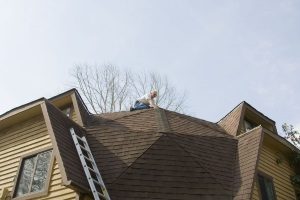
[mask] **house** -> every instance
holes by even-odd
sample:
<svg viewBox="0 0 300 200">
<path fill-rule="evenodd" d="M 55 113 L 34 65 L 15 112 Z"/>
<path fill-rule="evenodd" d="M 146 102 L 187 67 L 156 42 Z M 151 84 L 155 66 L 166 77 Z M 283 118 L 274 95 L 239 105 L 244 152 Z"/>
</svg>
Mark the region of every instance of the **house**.
<svg viewBox="0 0 300 200">
<path fill-rule="evenodd" d="M 217 123 L 210 122 L 163 109 L 152 109 L 129 112 L 108 113 L 97 115 L 89 113 L 78 92 L 73 89 L 49 99 L 42 98 L 10 110 L 0 116 L 0 200 L 12 199 L 21 200 L 27 199 L 36 200 L 66 199 L 86 200 L 93 199 L 90 186 L 71 134 L 70 129 L 74 130 L 80 137 L 85 136 L 111 199 L 115 200 L 144 199 L 170 199 L 174 200 L 191 199 L 233 200 L 246 199 L 299 199 L 300 190 L 292 184 L 290 177 L 296 174 L 296 169 L 288 163 L 291 156 L 300 151 L 278 135 L 274 121 L 258 111 L 246 102 L 242 102 L 231 111 Z"/>
</svg>

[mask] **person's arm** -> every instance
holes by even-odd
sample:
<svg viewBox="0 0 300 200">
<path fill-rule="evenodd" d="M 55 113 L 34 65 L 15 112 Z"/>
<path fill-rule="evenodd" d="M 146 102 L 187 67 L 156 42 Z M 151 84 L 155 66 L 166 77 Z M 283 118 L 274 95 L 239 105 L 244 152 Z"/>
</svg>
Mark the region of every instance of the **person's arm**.
<svg viewBox="0 0 300 200">
<path fill-rule="evenodd" d="M 149 102 L 149 106 L 155 108 L 159 107 L 155 104 L 155 103 L 154 99 L 150 99 Z"/>
</svg>

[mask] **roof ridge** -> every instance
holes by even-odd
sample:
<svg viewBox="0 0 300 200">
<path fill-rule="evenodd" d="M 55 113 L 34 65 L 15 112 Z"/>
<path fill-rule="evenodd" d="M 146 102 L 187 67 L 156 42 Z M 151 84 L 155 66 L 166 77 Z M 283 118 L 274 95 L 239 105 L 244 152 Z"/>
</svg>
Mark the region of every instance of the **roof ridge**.
<svg viewBox="0 0 300 200">
<path fill-rule="evenodd" d="M 158 132 L 169 132 L 171 131 L 169 121 L 167 117 L 164 109 L 155 109 L 156 113 L 155 111 L 156 122 L 158 123 Z"/>
<path fill-rule="evenodd" d="M 233 137 L 233 136 L 227 133 L 219 124 L 205 120 L 191 116 L 183 114 L 168 110 L 164 109 L 165 111 L 176 114 L 177 116 L 181 118 L 185 117 L 189 119 L 189 120 L 193 120 L 193 122 L 197 123 L 201 123 L 201 125 L 205 126 L 211 129 L 213 129 L 218 132 L 227 136 L 229 136 Z M 210 126 L 207 124 L 211 124 L 211 126 Z M 212 126 L 216 126 L 214 127 L 210 127 Z"/>
<path fill-rule="evenodd" d="M 127 172 L 127 171 L 132 165 L 133 164 L 143 155 L 160 139 L 161 139 L 162 135 L 163 136 L 165 135 L 162 133 L 156 132 L 159 134 L 161 134 L 157 139 L 153 141 L 153 142 L 148 148 L 143 151 L 143 153 L 136 158 L 135 158 L 133 162 L 130 162 L 132 163 L 128 165 L 124 171 L 123 169 L 123 172 L 118 175 L 111 183 L 109 183 L 110 185 L 115 184 L 113 183 L 119 179 L 117 178 L 119 178 L 124 174 Z"/>
<path fill-rule="evenodd" d="M 224 119 L 230 114 L 237 108 L 241 105 L 248 102 L 244 101 L 246 100 L 243 101 L 237 105 L 230 111 L 218 121 L 215 123 L 218 123 L 222 121 Z"/>
<path fill-rule="evenodd" d="M 140 112 L 130 112 L 131 114 L 126 115 L 117 117 L 113 119 L 110 120 L 115 120 L 131 116 L 146 112 L 146 111 L 151 110 L 153 109 L 145 109 L 143 110 L 137 110 Z M 96 117 L 105 118 L 100 115 L 102 114 L 107 114 L 109 113 L 103 113 L 99 114 L 92 114 L 92 116 Z M 123 113 L 127 112 L 127 113 L 130 111 L 122 111 L 118 112 L 113 112 L 109 114 L 114 114 L 125 112 Z"/>
<path fill-rule="evenodd" d="M 193 161 L 196 163 L 208 173 L 209 173 L 210 176 L 215 180 L 217 184 L 219 184 L 221 188 L 225 191 L 228 191 L 224 188 L 223 184 L 221 184 L 218 180 L 210 171 L 211 170 L 209 170 L 199 162 L 196 160 Z M 170 134 L 179 135 L 173 132 L 170 133 L 166 134 L 165 135 L 169 138 L 177 145 L 182 149 L 188 154 L 192 157 L 195 158 L 199 158 L 199 156 L 195 155 L 192 153 L 188 151 L 181 145 L 175 141 L 172 137 L 168 136 Z"/>
<path fill-rule="evenodd" d="M 277 123 L 272 119 L 270 118 L 260 111 L 254 107 L 249 103 L 245 101 L 246 106 L 248 106 L 253 109 L 253 110 L 261 115 L 271 121 L 275 123 Z"/>
</svg>

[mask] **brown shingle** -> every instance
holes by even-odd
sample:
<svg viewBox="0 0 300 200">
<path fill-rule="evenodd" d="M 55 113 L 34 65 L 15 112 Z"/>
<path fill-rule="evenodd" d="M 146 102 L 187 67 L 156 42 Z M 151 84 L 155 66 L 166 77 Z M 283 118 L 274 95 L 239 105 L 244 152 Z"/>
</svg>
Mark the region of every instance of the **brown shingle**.
<svg viewBox="0 0 300 200">
<path fill-rule="evenodd" d="M 99 166 L 110 193 L 114 199 L 152 199 L 197 199 L 201 198 L 216 199 L 232 199 L 233 169 L 233 165 L 235 157 L 237 141 L 230 135 L 229 135 L 217 124 L 194 118 L 173 112 L 163 110 L 164 113 L 159 113 L 154 109 L 149 110 L 124 113 L 108 114 L 103 118 L 98 117 L 94 119 L 92 126 L 87 128 L 88 140 L 93 151 L 96 161 Z M 163 133 L 168 130 L 166 134 L 158 133 L 161 129 Z"/>
<path fill-rule="evenodd" d="M 50 103 L 46 101 L 46 106 L 48 114 L 53 131 L 55 141 L 52 143 L 57 144 L 58 153 L 63 163 L 60 163 L 60 167 L 63 167 L 63 169 L 59 168 L 65 172 L 67 180 L 72 182 L 76 186 L 86 190 L 90 187 L 89 186 L 84 173 L 80 160 L 75 147 L 73 140 L 69 131 L 70 128 L 73 127 L 78 135 L 83 135 L 84 133 L 83 129 L 81 128 L 58 109 Z"/>
<path fill-rule="evenodd" d="M 130 166 L 126 170 L 116 181 L 109 185 L 111 195 L 113 199 L 179 199 L 231 199 L 231 193 L 226 192 L 222 187 L 222 185 L 218 183 L 212 178 L 210 173 L 200 166 L 194 158 L 180 147 L 168 136 L 161 136 L 152 146 Z"/>
<path fill-rule="evenodd" d="M 263 136 L 262 126 L 260 126 L 238 137 L 238 144 L 236 166 L 234 173 L 235 177 L 234 182 L 234 200 L 250 199 L 250 195 L 252 191 L 257 164 L 259 152 Z"/>
<path fill-rule="evenodd" d="M 80 134 L 86 134 L 91 149 L 112 199 L 213 199 L 250 199 L 256 170 L 258 157 L 263 136 L 263 128 L 259 127 L 237 137 L 235 136 L 241 119 L 243 103 L 238 106 L 218 123 L 214 123 L 162 109 L 152 109 L 130 112 L 122 112 L 97 115 L 90 115 L 86 111 L 83 104 L 78 105 L 86 126 L 84 129 L 67 117 L 58 109 L 46 100 L 42 106 L 43 113 L 46 118 L 47 128 L 51 127 L 51 137 L 58 159 L 63 178 L 85 191 L 89 188 L 69 130 L 72 126 Z"/>
<path fill-rule="evenodd" d="M 235 136 L 237 133 L 239 126 L 240 120 L 242 116 L 242 113 L 245 102 L 242 102 L 237 106 L 229 113 L 217 123 L 224 128 L 228 133 Z"/>
</svg>

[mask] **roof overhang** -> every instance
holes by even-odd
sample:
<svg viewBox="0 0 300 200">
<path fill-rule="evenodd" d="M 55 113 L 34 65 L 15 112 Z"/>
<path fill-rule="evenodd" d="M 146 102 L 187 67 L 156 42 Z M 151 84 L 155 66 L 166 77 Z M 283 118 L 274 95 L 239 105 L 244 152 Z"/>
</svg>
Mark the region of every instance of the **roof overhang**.
<svg viewBox="0 0 300 200">
<path fill-rule="evenodd" d="M 265 134 L 264 141 L 269 145 L 275 148 L 276 149 L 280 150 L 281 152 L 288 153 L 300 153 L 300 150 L 296 147 L 293 145 L 288 141 L 282 137 L 276 134 L 274 134 L 270 131 L 266 129 L 263 129 L 263 130 Z"/>
<path fill-rule="evenodd" d="M 63 108 L 65 106 L 70 104 L 71 102 L 72 104 L 72 96 L 71 98 L 72 94 L 73 94 L 77 92 L 76 89 L 73 89 L 69 90 L 56 96 L 52 97 L 49 99 L 48 99 L 50 103 L 59 108 Z"/>
<path fill-rule="evenodd" d="M 0 130 L 4 129 L 17 123 L 23 122 L 24 121 L 28 119 L 42 114 L 41 104 L 46 100 L 43 98 L 40 99 L 36 100 L 27 104 L 20 106 L 9 111 L 0 116 Z"/>
<path fill-rule="evenodd" d="M 25 104 L 12 109 L 4 113 L 4 114 L 0 115 L 0 130 L 4 129 L 17 123 L 19 123 L 36 116 L 42 114 L 41 103 L 45 102 L 46 98 L 41 98 Z M 54 106 L 62 108 L 72 103 L 72 95 L 77 93 L 76 89 L 72 89 L 53 97 L 48 100 L 54 105 Z"/>
</svg>

